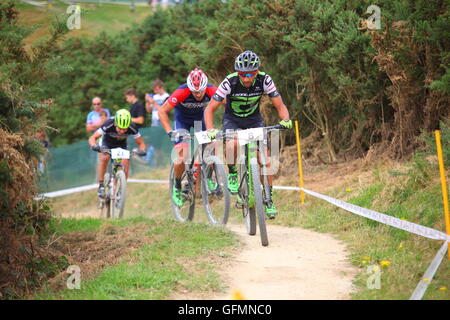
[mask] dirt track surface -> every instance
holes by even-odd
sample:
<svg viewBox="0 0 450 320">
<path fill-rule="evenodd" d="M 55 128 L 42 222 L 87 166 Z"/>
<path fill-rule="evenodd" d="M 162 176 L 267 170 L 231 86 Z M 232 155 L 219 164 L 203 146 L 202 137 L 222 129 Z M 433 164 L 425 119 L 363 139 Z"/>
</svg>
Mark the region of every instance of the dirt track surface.
<svg viewBox="0 0 450 320">
<path fill-rule="evenodd" d="M 273 225 L 268 225 L 269 239 L 269 247 L 261 247 L 259 234 L 248 236 L 244 225 L 231 225 L 226 227 L 238 234 L 242 244 L 242 250 L 232 259 L 223 265 L 219 271 L 227 287 L 226 293 L 206 296 L 199 296 L 188 294 L 174 297 L 174 299 L 210 299 L 227 300 L 237 298 L 236 291 L 246 300 L 266 299 L 271 300 L 311 300 L 350 299 L 353 278 L 356 273 L 356 268 L 350 266 L 348 254 L 343 244 L 329 235 L 298 228 L 291 228 Z"/>
<path fill-rule="evenodd" d="M 329 235 L 298 228 L 291 228 L 279 226 L 268 225 L 269 240 L 270 242 L 268 247 L 261 246 L 259 234 L 248 236 L 244 225 L 234 225 L 229 228 L 239 235 L 244 244 L 244 248 L 238 255 L 230 266 L 223 272 L 231 291 L 238 290 L 245 299 L 334 299 L 349 299 L 352 288 L 352 280 L 356 270 L 347 261 L 348 255 L 343 244 Z M 214 298 L 218 299 L 231 299 L 231 292 Z"/>
</svg>

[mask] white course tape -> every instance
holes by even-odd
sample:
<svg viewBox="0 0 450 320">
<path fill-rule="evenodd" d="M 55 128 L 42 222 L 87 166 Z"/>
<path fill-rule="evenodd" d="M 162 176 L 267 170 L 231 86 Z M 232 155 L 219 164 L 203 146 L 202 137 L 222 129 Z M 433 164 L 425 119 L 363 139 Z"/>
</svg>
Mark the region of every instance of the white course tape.
<svg viewBox="0 0 450 320">
<path fill-rule="evenodd" d="M 34 199 L 36 200 L 40 200 L 46 197 L 51 198 L 81 192 L 95 189 L 99 186 L 97 184 L 93 184 L 91 185 L 87 185 L 79 187 L 71 188 L 52 192 L 44 193 L 39 195 Z M 166 184 L 170 182 L 167 180 L 151 180 L 131 179 L 126 180 L 131 183 L 147 183 L 162 184 Z"/>
<path fill-rule="evenodd" d="M 301 188 L 297 187 L 281 186 L 273 186 L 273 189 L 284 190 L 300 191 L 302 190 Z"/>
<path fill-rule="evenodd" d="M 284 186 L 273 186 L 274 189 L 284 190 L 303 191 L 315 197 L 319 198 L 348 211 L 375 221 L 403 230 L 428 238 L 436 240 L 442 240 L 450 242 L 450 236 L 440 231 L 420 225 L 394 217 L 358 206 L 324 195 L 303 188 Z M 81 187 L 68 189 L 52 192 L 42 194 L 37 197 L 37 199 L 44 197 L 55 197 L 88 190 L 94 189 L 98 186 L 94 184 Z M 167 180 L 157 180 L 135 179 L 128 179 L 128 182 L 133 183 L 143 183 L 166 184 L 170 182 Z"/>
<path fill-rule="evenodd" d="M 22 2 L 27 3 L 34 6 L 45 7 L 48 5 L 45 3 L 38 2 L 30 0 L 21 0 Z"/>
<path fill-rule="evenodd" d="M 93 185 L 88 185 L 79 187 L 66 189 L 57 191 L 41 194 L 35 199 L 41 199 L 45 197 L 51 198 L 70 194 L 95 189 L 99 186 L 96 184 L 91 184 Z"/>
<path fill-rule="evenodd" d="M 448 248 L 448 242 L 444 242 L 444 243 L 441 247 L 432 261 L 421 280 L 414 291 L 409 300 L 421 300 L 429 284 L 434 276 L 442 261 Z"/>
<path fill-rule="evenodd" d="M 302 188 L 298 187 L 274 186 L 274 189 L 284 190 L 303 191 L 315 197 L 319 198 L 348 211 L 367 218 L 393 227 L 419 235 L 436 240 L 450 241 L 450 236 L 440 231 L 427 227 L 410 222 L 378 212 L 357 206 L 343 201 Z"/>
<path fill-rule="evenodd" d="M 438 240 L 450 241 L 450 236 L 440 231 L 404 220 L 358 206 L 336 199 L 305 189 L 303 189 L 304 192 L 333 204 L 343 209 L 356 214 L 381 223 L 406 231 L 431 239 Z"/>
<path fill-rule="evenodd" d="M 156 180 L 138 179 L 128 179 L 127 182 L 134 183 L 139 183 L 162 184 L 168 184 L 169 182 L 169 180 Z"/>
</svg>

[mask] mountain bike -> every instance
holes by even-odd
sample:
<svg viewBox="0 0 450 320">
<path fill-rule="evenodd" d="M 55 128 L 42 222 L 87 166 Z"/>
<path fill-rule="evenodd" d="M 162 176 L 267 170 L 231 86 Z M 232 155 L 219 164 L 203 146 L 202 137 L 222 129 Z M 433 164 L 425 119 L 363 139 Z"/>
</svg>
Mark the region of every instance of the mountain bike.
<svg viewBox="0 0 450 320">
<path fill-rule="evenodd" d="M 245 144 L 245 151 L 238 163 L 239 163 L 238 169 L 240 180 L 238 195 L 241 201 L 241 205 L 243 216 L 245 220 L 247 231 L 249 235 L 255 235 L 257 226 L 256 220 L 258 220 L 259 231 L 262 245 L 265 246 L 269 245 L 267 230 L 265 222 L 266 218 L 264 206 L 269 203 L 270 195 L 270 190 L 268 182 L 268 176 L 266 173 L 266 156 L 263 144 L 257 142 L 261 140 L 267 140 L 268 133 L 278 130 L 284 130 L 285 126 L 280 125 L 242 130 L 237 132 L 238 138 L 241 145 Z M 257 159 L 258 153 L 261 160 L 262 165 L 260 166 Z M 262 176 L 263 183 L 260 178 Z"/>
<path fill-rule="evenodd" d="M 106 148 L 97 148 L 97 152 L 111 155 L 110 161 L 111 165 L 109 172 L 105 173 L 104 179 L 105 197 L 98 197 L 98 207 L 101 211 L 101 217 L 117 219 L 123 217 L 126 195 L 126 177 L 122 160 L 126 159 L 130 159 L 130 154 L 145 155 L 145 151 L 131 151 L 120 148 L 114 148 L 110 149 Z"/>
<path fill-rule="evenodd" d="M 206 145 L 199 142 L 194 151 L 189 161 L 184 163 L 185 169 L 181 177 L 182 195 L 184 202 L 183 206 L 178 206 L 172 201 L 172 206 L 176 219 L 181 222 L 192 221 L 194 216 L 196 198 L 201 197 L 203 202 L 207 217 L 209 221 L 212 225 L 225 225 L 228 220 L 230 204 L 230 197 L 226 172 L 222 161 L 217 157 L 213 155 L 209 155 L 203 159 L 203 155 Z M 171 200 L 173 195 L 173 187 L 175 182 L 174 171 L 174 165 L 173 162 L 170 171 L 170 194 Z M 181 135 L 182 142 L 188 142 L 192 140 L 191 135 L 186 132 Z M 206 132 L 200 132 L 196 133 L 197 138 L 206 137 Z"/>
</svg>

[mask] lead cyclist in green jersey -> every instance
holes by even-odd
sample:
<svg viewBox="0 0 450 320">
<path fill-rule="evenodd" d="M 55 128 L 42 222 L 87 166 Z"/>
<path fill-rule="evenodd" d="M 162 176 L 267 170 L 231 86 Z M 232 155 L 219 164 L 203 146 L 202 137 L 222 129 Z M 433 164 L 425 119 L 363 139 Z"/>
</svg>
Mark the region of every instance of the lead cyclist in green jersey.
<svg viewBox="0 0 450 320">
<path fill-rule="evenodd" d="M 218 131 L 214 128 L 213 115 L 224 99 L 226 99 L 225 110 L 222 121 L 223 130 L 234 130 L 264 127 L 264 123 L 260 113 L 260 101 L 263 95 L 267 94 L 276 110 L 280 119 L 280 124 L 287 128 L 292 128 L 292 122 L 289 118 L 289 112 L 275 86 L 270 76 L 264 72 L 259 71 L 260 61 L 259 57 L 251 51 L 245 51 L 238 56 L 235 60 L 235 69 L 237 72 L 231 74 L 226 77 L 219 86 L 204 112 L 204 118 L 209 137 L 214 138 Z M 231 193 L 235 195 L 238 191 L 239 185 L 236 163 L 237 146 L 238 144 L 236 140 L 232 140 L 226 142 L 226 152 L 234 155 L 233 163 L 228 165 L 229 169 L 229 178 L 228 185 Z M 271 219 L 278 213 L 271 198 L 265 208 L 265 212 Z M 268 175 L 268 180 L 270 187 L 270 194 L 272 198 L 272 176 Z M 269 162 L 266 167 L 271 167 Z"/>
</svg>

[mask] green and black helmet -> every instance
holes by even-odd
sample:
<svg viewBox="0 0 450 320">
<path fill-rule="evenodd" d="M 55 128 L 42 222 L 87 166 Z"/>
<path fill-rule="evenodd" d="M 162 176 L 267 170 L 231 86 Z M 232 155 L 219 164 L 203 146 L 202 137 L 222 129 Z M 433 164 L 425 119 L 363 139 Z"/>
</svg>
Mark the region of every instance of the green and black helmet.
<svg viewBox="0 0 450 320">
<path fill-rule="evenodd" d="M 125 109 L 121 109 L 117 111 L 114 119 L 115 121 L 116 126 L 121 129 L 128 129 L 131 123 L 131 115 L 129 111 Z"/>
<path fill-rule="evenodd" d="M 240 72 L 255 71 L 259 69 L 260 64 L 260 60 L 258 56 L 253 52 L 249 50 L 247 50 L 239 55 L 235 60 L 235 70 Z"/>
</svg>

